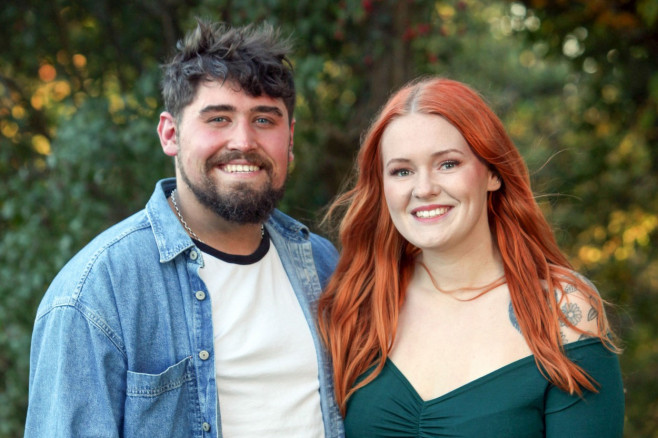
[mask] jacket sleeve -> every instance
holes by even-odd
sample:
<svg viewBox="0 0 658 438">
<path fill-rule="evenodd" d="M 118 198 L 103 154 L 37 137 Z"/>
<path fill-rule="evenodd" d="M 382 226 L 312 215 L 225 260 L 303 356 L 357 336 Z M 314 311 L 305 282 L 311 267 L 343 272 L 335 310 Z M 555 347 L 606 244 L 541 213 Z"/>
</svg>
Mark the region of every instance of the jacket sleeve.
<svg viewBox="0 0 658 438">
<path fill-rule="evenodd" d="M 116 341 L 101 317 L 75 301 L 53 305 L 38 317 L 33 331 L 30 364 L 29 401 L 24 437 L 119 437 L 121 433 L 125 392 L 125 360 Z"/>
<path fill-rule="evenodd" d="M 572 436 L 582 438 L 621 438 L 623 434 L 624 414 L 624 394 L 619 361 L 617 355 L 609 351 L 599 342 L 590 346 L 567 351 L 568 356 L 581 367 L 596 381 L 597 393 L 585 391 L 582 397 L 571 395 L 551 385 L 546 396 L 546 408 L 545 412 L 546 438 L 554 438 Z"/>
</svg>

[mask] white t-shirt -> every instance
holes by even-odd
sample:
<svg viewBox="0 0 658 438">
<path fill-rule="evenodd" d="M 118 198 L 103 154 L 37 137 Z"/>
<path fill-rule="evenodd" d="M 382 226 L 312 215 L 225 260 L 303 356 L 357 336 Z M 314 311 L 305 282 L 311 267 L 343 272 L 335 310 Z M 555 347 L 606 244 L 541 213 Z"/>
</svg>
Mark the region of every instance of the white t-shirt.
<svg viewBox="0 0 658 438">
<path fill-rule="evenodd" d="M 317 356 L 310 330 L 275 247 L 270 242 L 267 234 L 256 252 L 248 256 L 236 256 L 222 253 L 197 241 L 197 244 L 204 254 L 204 266 L 199 273 L 208 288 L 212 305 L 215 364 L 222 431 L 224 438 L 269 437 L 325 437 L 320 404 Z"/>
</svg>

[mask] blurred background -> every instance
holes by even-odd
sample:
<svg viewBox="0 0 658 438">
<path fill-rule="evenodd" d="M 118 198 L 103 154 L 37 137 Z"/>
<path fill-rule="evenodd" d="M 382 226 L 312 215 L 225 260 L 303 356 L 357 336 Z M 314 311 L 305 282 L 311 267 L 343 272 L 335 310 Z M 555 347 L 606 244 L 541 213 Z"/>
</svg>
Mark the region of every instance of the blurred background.
<svg viewBox="0 0 658 438">
<path fill-rule="evenodd" d="M 621 358 L 627 400 L 626 437 L 658 437 L 658 72 L 658 0 L 457 0 L 239 0 L 8 0 L 0 7 L 0 340 L 0 437 L 22 437 L 27 401 L 30 337 L 36 308 L 51 279 L 66 261 L 98 232 L 145 206 L 157 179 L 173 175 L 173 162 L 161 152 L 155 129 L 162 106 L 159 91 L 159 67 L 196 16 L 238 24 L 267 21 L 292 34 L 297 46 L 293 58 L 299 94 L 296 114 L 295 163 L 282 209 L 317 230 L 323 207 L 336 195 L 351 172 L 361 133 L 392 90 L 420 74 L 435 74 L 463 81 L 478 89 L 501 117 L 528 164 L 537 198 L 574 266 L 594 281 L 604 298 L 614 304 L 608 311 L 625 350 Z"/>
</svg>

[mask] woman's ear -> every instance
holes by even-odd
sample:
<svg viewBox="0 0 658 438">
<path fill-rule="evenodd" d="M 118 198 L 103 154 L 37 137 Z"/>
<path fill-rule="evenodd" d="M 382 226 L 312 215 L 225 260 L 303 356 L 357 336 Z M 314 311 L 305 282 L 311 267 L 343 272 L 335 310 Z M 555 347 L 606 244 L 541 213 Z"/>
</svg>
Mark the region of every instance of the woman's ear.
<svg viewBox="0 0 658 438">
<path fill-rule="evenodd" d="M 493 171 L 489 171 L 489 180 L 487 190 L 490 191 L 496 191 L 500 189 L 502 185 L 502 181 L 499 175 L 493 172 Z"/>
</svg>

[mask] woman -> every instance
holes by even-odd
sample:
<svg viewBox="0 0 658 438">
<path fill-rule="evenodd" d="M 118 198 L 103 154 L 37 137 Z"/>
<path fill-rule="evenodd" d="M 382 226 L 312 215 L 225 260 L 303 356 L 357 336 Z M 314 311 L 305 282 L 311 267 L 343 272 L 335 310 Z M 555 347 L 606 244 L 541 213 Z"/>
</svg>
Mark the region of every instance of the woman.
<svg viewBox="0 0 658 438">
<path fill-rule="evenodd" d="M 618 360 L 601 299 L 592 284 L 574 272 L 557 246 L 552 231 L 533 198 L 526 166 L 500 121 L 474 90 L 456 81 L 430 77 L 406 85 L 387 102 L 365 136 L 358 158 L 358 174 L 355 186 L 337 199 L 330 211 L 347 207 L 340 228 L 342 254 L 336 270 L 320 302 L 320 327 L 333 358 L 337 399 L 345 416 L 346 437 L 569 437 L 617 437 L 622 435 L 624 403 Z"/>
</svg>

